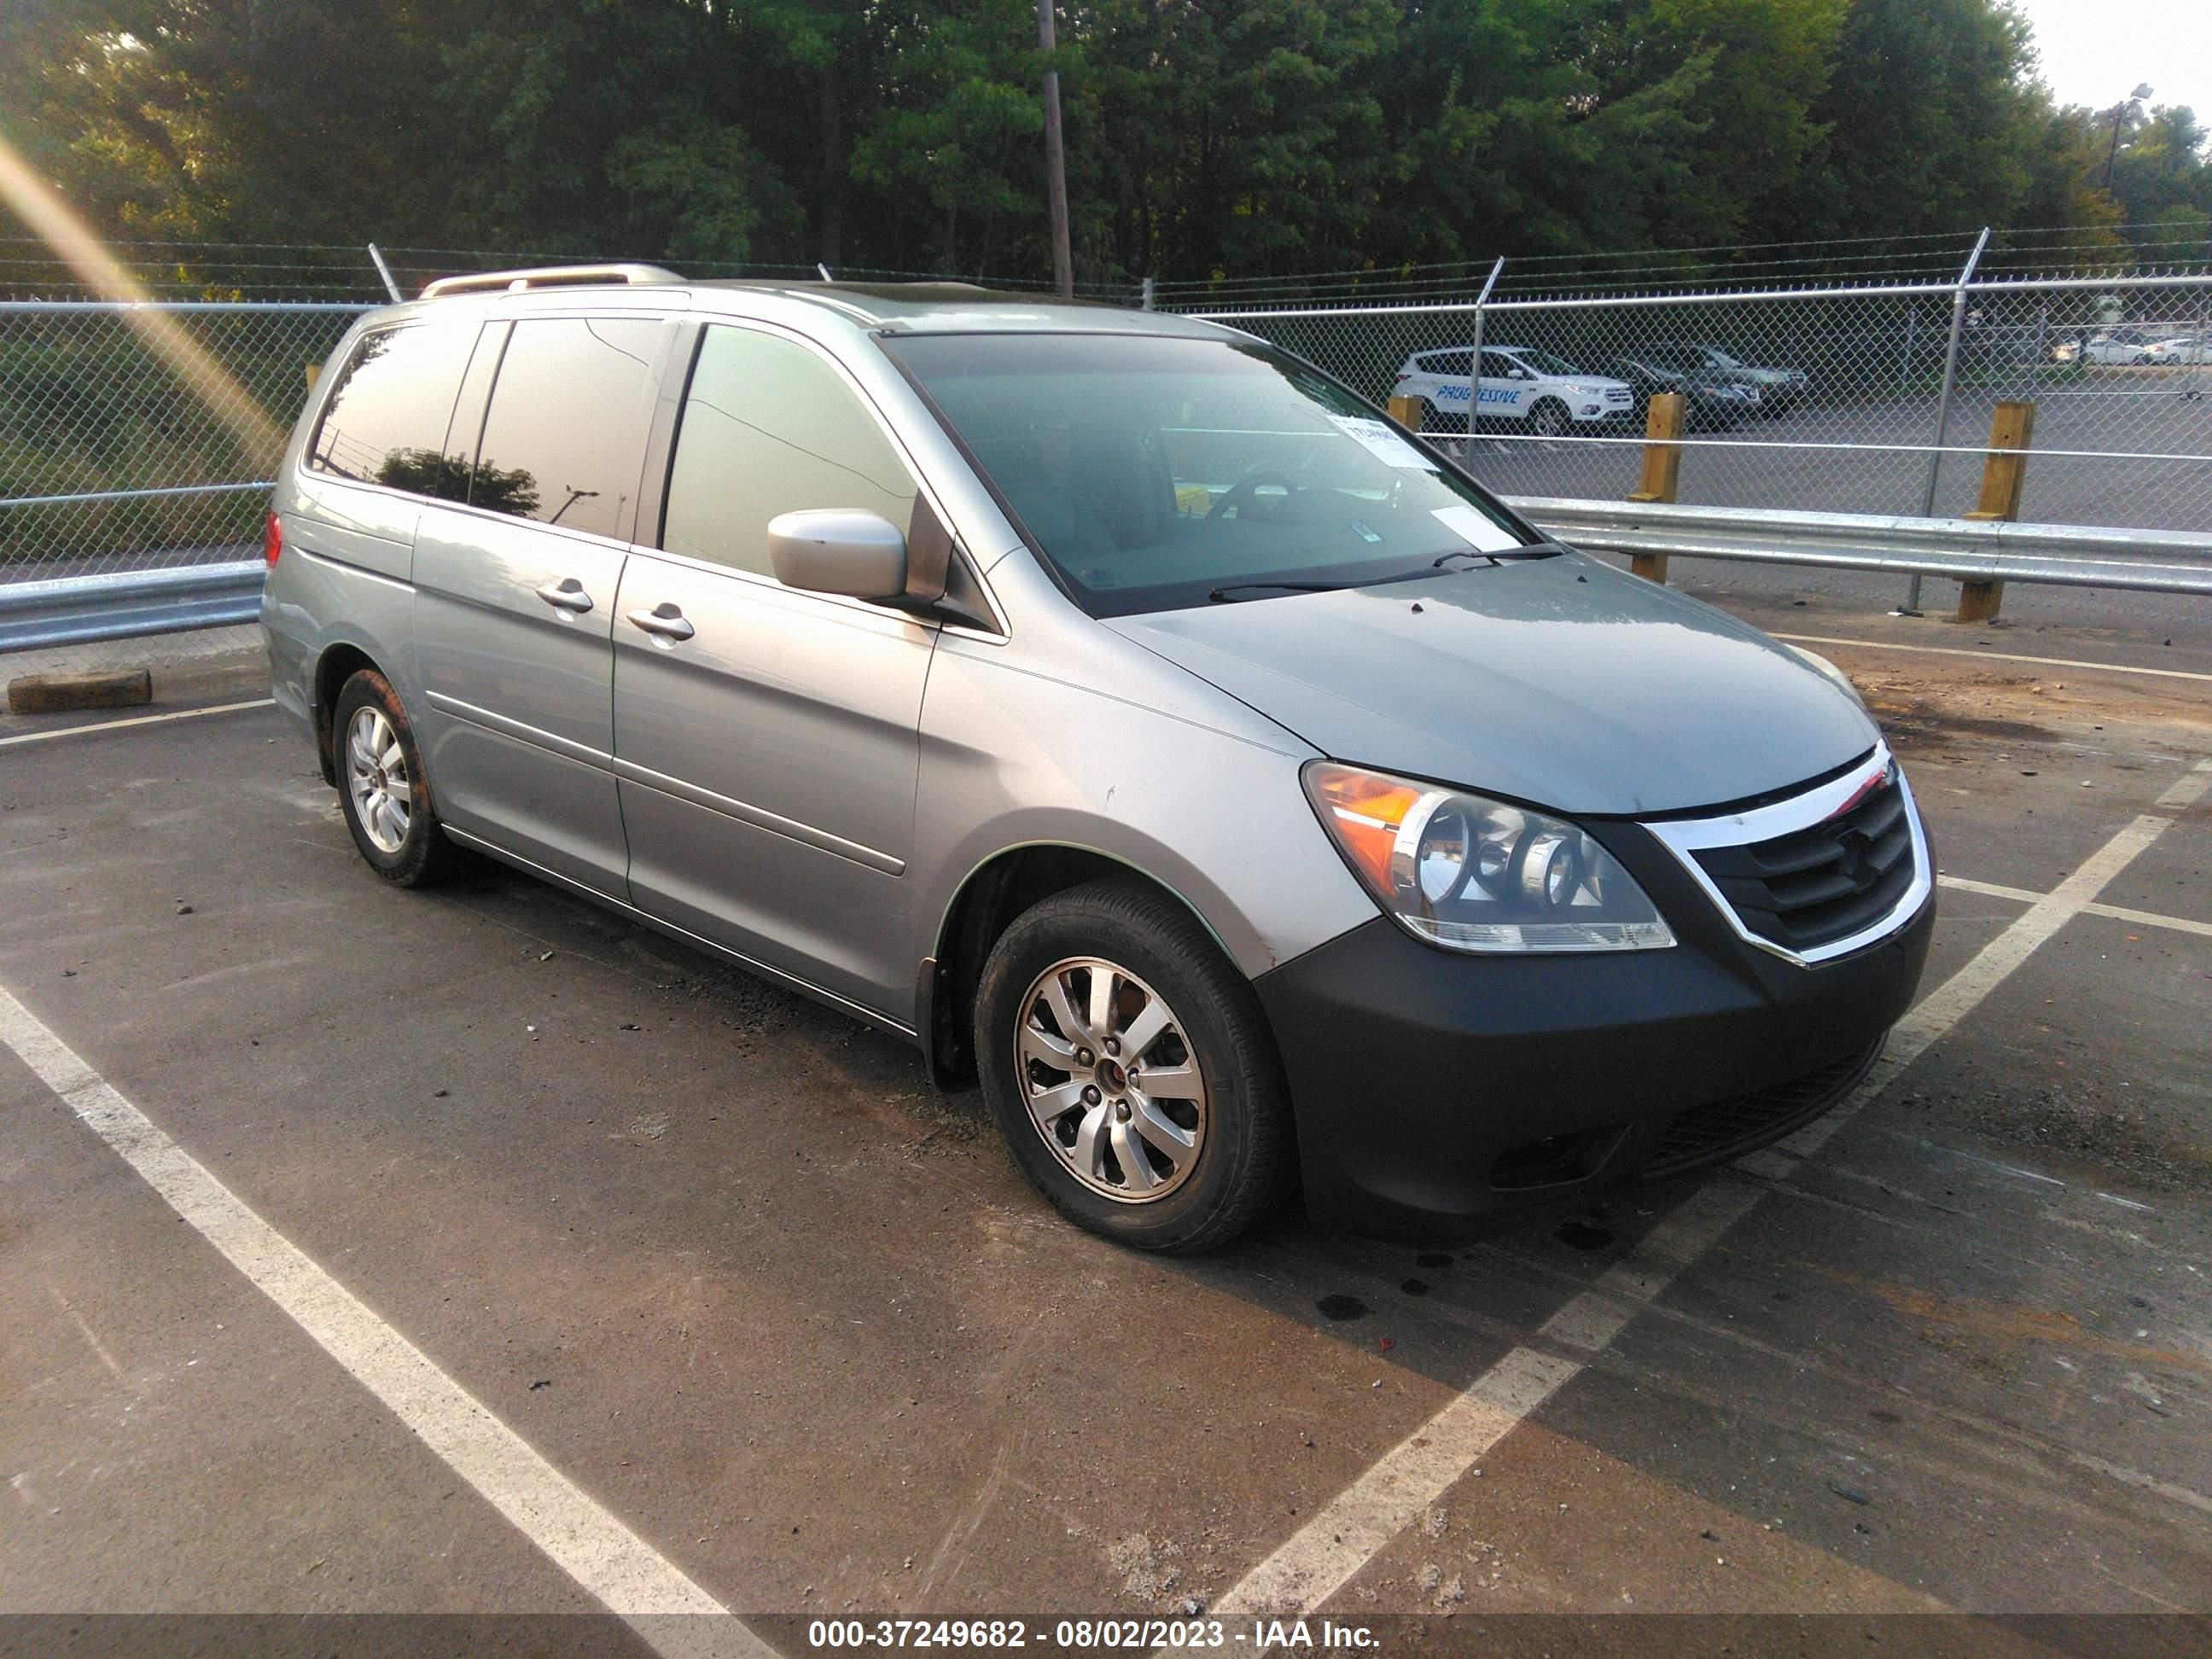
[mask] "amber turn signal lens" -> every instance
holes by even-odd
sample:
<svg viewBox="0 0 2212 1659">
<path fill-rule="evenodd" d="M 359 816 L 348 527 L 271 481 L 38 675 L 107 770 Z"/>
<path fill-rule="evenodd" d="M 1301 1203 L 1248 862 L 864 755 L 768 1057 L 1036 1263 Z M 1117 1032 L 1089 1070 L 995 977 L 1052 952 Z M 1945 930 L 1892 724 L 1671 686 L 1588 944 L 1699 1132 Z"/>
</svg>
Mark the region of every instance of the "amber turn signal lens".
<svg viewBox="0 0 2212 1659">
<path fill-rule="evenodd" d="M 1422 793 L 1407 784 L 1354 768 L 1323 763 L 1309 768 L 1308 784 L 1318 805 L 1329 818 L 1338 843 L 1380 895 L 1392 891 L 1392 855 L 1400 829 Z"/>
</svg>

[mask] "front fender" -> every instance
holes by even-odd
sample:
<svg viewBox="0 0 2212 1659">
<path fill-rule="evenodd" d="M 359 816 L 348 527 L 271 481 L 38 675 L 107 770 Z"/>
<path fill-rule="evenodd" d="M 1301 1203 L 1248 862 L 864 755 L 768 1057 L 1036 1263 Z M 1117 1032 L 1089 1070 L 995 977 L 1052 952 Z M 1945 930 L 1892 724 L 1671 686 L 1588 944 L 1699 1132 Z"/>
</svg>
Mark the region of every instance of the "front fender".
<svg viewBox="0 0 2212 1659">
<path fill-rule="evenodd" d="M 1175 690 L 1200 690 L 1198 700 L 1178 696 L 1174 712 L 1036 673 L 987 647 L 965 651 L 941 647 L 933 665 L 924 726 L 912 869 L 915 880 L 915 960 L 934 956 L 945 922 L 967 878 L 999 854 L 1026 845 L 1066 846 L 1094 853 L 1142 872 L 1188 903 L 1242 971 L 1255 977 L 1374 917 L 1376 908 L 1331 846 L 1300 786 L 1299 768 L 1316 750 L 1177 670 Z M 1208 720 L 1208 702 L 1219 699 L 1219 720 Z"/>
</svg>

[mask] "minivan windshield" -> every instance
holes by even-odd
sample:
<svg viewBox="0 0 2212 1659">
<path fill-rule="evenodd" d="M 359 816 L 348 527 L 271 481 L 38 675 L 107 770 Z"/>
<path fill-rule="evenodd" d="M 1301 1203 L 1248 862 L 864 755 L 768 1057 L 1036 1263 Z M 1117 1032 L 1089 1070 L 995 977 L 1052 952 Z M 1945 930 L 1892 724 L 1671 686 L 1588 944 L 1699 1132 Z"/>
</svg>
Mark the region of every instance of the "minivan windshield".
<svg viewBox="0 0 2212 1659">
<path fill-rule="evenodd" d="M 1094 616 L 1121 615 L 1382 582 L 1549 551 L 1476 487 L 1456 477 L 1325 376 L 1256 342 L 1117 334 L 959 334 L 885 337 L 882 345 L 919 385 L 1072 596 Z"/>
</svg>

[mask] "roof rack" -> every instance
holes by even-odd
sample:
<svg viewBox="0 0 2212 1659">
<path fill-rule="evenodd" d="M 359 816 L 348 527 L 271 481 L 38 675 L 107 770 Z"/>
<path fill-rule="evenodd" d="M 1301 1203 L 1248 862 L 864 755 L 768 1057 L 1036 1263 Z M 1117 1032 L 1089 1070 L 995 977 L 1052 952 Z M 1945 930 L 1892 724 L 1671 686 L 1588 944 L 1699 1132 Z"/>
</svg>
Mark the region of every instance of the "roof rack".
<svg viewBox="0 0 2212 1659">
<path fill-rule="evenodd" d="M 677 273 L 658 266 L 635 263 L 563 265 L 457 276 L 435 280 L 423 288 L 421 297 L 427 300 L 463 294 L 496 292 L 518 292 L 543 288 L 583 285 L 621 285 L 675 283 L 685 280 Z"/>
</svg>

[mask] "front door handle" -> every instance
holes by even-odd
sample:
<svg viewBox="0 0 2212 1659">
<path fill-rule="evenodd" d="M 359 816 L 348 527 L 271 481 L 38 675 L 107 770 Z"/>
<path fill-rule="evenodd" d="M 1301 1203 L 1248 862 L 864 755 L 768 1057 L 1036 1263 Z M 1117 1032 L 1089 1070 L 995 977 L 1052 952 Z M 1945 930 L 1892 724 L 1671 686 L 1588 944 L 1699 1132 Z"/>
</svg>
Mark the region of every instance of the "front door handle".
<svg viewBox="0 0 2212 1659">
<path fill-rule="evenodd" d="M 648 633 L 670 641 L 681 641 L 691 638 L 696 631 L 692 624 L 684 617 L 678 606 L 673 601 L 665 601 L 650 611 L 632 611 L 627 614 L 627 620 L 635 626 Z"/>
<path fill-rule="evenodd" d="M 569 576 L 556 585 L 548 584 L 537 589 L 538 596 L 550 606 L 570 614 L 580 615 L 593 609 L 593 601 L 577 579 Z"/>
</svg>

